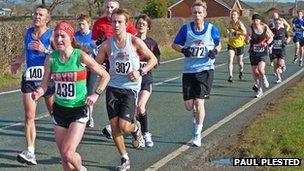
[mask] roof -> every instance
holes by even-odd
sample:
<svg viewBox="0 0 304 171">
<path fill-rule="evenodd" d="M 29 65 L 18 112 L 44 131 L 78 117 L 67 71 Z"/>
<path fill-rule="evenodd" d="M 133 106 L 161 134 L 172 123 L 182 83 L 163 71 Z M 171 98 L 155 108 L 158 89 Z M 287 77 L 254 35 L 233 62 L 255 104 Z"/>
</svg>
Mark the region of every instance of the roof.
<svg viewBox="0 0 304 171">
<path fill-rule="evenodd" d="M 253 7 L 242 1 L 239 1 L 243 9 L 255 9 Z"/>
<path fill-rule="evenodd" d="M 240 4 L 243 10 L 244 9 L 255 9 L 252 7 L 240 0 L 214 0 L 216 2 L 230 10 L 232 9 L 235 3 L 236 2 L 238 1 Z M 172 10 L 171 9 L 179 4 L 185 0 L 181 0 L 171 5 L 168 9 L 168 10 Z"/>
</svg>

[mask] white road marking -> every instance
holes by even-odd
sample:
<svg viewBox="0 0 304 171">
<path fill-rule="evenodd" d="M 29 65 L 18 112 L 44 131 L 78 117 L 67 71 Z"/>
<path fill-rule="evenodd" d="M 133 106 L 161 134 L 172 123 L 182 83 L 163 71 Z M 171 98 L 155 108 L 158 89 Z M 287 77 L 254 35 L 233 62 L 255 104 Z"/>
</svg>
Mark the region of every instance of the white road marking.
<svg viewBox="0 0 304 171">
<path fill-rule="evenodd" d="M 12 124 L 1 127 L 0 126 L 0 131 L 2 131 L 8 128 L 21 125 L 25 124 L 22 122 L 17 122 L 17 123 Z M 35 120 L 39 120 L 50 116 L 50 114 L 48 113 L 42 113 L 42 115 L 38 117 L 35 118 Z"/>
</svg>

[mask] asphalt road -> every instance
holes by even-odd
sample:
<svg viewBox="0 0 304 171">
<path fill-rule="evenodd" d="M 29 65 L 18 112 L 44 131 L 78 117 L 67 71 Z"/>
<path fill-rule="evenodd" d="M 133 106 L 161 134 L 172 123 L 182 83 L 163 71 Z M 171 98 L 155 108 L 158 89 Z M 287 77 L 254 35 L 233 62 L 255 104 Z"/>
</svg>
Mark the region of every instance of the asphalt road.
<svg viewBox="0 0 304 171">
<path fill-rule="evenodd" d="M 152 133 L 155 144 L 153 148 L 135 149 L 131 147 L 131 139 L 127 136 L 126 143 L 131 161 L 131 169 L 136 170 L 153 169 L 152 165 L 159 167 L 165 164 L 165 170 L 169 169 L 167 163 L 170 159 L 163 159 L 166 155 L 174 153 L 188 142 L 191 138 L 191 128 L 190 113 L 184 109 L 181 91 L 181 71 L 182 59 L 163 63 L 154 73 L 155 79 L 155 83 L 152 95 L 148 105 L 149 128 Z M 62 170 L 60 163 L 60 157 L 55 145 L 53 127 L 49 116 L 46 111 L 43 101 L 39 102 L 36 121 L 37 130 L 36 151 L 38 166 L 29 166 L 21 164 L 16 161 L 16 155 L 25 148 L 25 143 L 23 129 L 23 118 L 24 118 L 21 92 L 14 92 L 6 94 L 0 94 L 0 134 L 1 138 L 0 143 L 0 170 L 44 170 L 49 171 L 58 170 Z M 210 100 L 206 101 L 206 116 L 203 129 L 205 131 L 215 125 L 224 118 L 254 99 L 254 94 L 251 88 L 253 84 L 248 54 L 245 55 L 245 80 L 238 80 L 238 68 L 235 64 L 234 74 L 235 80 L 233 84 L 226 81 L 227 76 L 226 67 L 227 52 L 222 52 L 217 57 L 216 61 L 215 78 Z M 90 170 L 113 170 L 120 162 L 120 157 L 113 142 L 101 136 L 100 131 L 108 121 L 105 106 L 105 102 L 104 97 L 99 99 L 94 112 L 95 124 L 95 128 L 87 130 L 78 150 L 83 158 L 83 164 Z M 293 57 L 293 47 L 288 47 L 287 68 L 283 78 L 286 79 L 301 69 L 297 64 L 291 64 Z M 272 68 L 268 63 L 267 68 L 267 74 L 270 84 L 270 88 L 276 86 Z M 189 152 L 195 147 L 185 148 Z M 161 160 L 162 164 L 156 163 Z M 212 130 L 208 135 L 212 135 Z"/>
</svg>

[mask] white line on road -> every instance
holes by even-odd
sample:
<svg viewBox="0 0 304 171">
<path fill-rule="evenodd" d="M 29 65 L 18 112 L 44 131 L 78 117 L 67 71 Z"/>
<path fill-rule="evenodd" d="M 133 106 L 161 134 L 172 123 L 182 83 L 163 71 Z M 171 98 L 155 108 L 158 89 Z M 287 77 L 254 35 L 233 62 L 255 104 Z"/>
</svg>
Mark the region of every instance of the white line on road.
<svg viewBox="0 0 304 171">
<path fill-rule="evenodd" d="M 3 92 L 0 92 L 0 95 L 8 94 L 18 92 L 20 91 L 20 89 L 16 89 L 16 90 L 7 91 Z"/>
<path fill-rule="evenodd" d="M 286 83 L 293 79 L 299 75 L 304 71 L 304 68 L 302 68 L 293 75 L 288 78 L 285 80 L 280 84 L 273 87 L 264 93 L 264 95 L 260 98 L 256 98 L 250 101 L 243 106 L 215 124 L 210 127 L 206 130 L 202 132 L 202 138 L 206 137 L 207 136 L 214 131 L 223 125 L 228 122 L 241 113 L 264 97 L 276 90 L 282 86 Z M 173 159 L 184 152 L 185 151 L 191 147 L 189 145 L 183 145 L 177 149 L 166 156 L 152 165 L 145 170 L 148 171 L 157 170 L 159 169 Z M 189 140 L 188 144 L 191 142 Z"/>
<path fill-rule="evenodd" d="M 8 128 L 16 126 L 23 125 L 23 122 L 19 122 L 12 124 L 1 127 L 0 126 L 0 131 L 2 131 Z M 39 120 L 47 117 L 50 116 L 49 113 L 42 113 L 42 116 L 36 117 L 35 120 Z"/>
</svg>

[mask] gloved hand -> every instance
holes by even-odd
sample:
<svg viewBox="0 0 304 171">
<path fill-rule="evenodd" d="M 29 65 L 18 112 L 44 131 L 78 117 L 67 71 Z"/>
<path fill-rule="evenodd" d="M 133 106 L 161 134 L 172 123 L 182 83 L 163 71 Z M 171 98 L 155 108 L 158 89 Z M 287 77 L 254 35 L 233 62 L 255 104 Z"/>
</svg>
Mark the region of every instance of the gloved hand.
<svg viewBox="0 0 304 171">
<path fill-rule="evenodd" d="M 185 56 L 186 57 L 190 57 L 192 53 L 190 50 L 190 47 L 185 47 L 181 49 L 181 51 Z"/>
<path fill-rule="evenodd" d="M 215 57 L 218 53 L 217 49 L 212 49 L 214 50 L 209 50 L 208 55 L 209 58 L 211 59 L 215 59 Z"/>
</svg>

